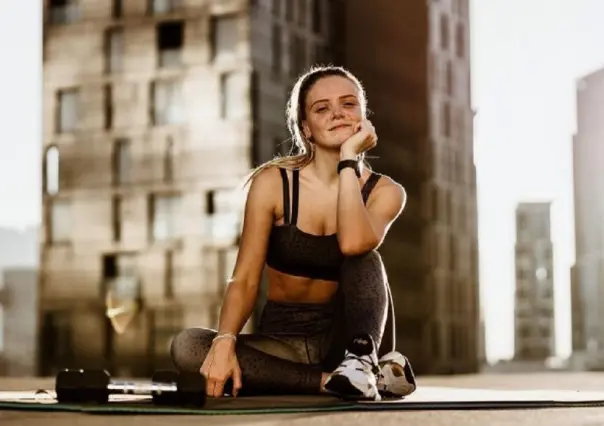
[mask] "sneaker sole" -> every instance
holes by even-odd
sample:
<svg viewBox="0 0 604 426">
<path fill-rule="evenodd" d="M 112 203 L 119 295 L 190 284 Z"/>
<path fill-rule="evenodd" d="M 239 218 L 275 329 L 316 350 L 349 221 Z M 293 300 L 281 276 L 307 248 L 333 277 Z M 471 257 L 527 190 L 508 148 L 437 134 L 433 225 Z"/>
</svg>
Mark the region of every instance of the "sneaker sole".
<svg viewBox="0 0 604 426">
<path fill-rule="evenodd" d="M 325 386 L 325 388 L 328 392 L 345 400 L 365 400 L 374 401 L 380 398 L 378 394 L 376 397 L 367 396 L 352 384 L 347 377 L 340 375 L 332 376 L 330 380 Z"/>
</svg>

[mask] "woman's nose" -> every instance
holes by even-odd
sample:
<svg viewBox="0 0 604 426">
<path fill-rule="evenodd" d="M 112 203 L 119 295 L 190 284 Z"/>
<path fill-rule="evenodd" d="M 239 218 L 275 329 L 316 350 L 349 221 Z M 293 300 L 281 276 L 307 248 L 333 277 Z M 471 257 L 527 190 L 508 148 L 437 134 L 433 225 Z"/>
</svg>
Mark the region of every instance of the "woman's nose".
<svg viewBox="0 0 604 426">
<path fill-rule="evenodd" d="M 344 114 L 343 108 L 342 107 L 338 105 L 339 106 L 336 106 L 332 109 L 334 118 L 335 117 L 342 117 Z"/>
</svg>

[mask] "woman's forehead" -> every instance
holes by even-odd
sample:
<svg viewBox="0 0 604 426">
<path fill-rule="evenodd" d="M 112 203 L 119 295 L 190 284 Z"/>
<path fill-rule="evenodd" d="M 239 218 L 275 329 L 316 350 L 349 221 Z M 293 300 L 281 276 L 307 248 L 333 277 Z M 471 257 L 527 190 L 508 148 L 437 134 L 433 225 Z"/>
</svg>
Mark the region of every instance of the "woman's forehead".
<svg viewBox="0 0 604 426">
<path fill-rule="evenodd" d="M 318 102 L 353 96 L 358 98 L 359 91 L 356 85 L 346 77 L 338 76 L 329 76 L 320 79 L 312 86 L 308 93 L 307 102 L 309 106 Z"/>
</svg>

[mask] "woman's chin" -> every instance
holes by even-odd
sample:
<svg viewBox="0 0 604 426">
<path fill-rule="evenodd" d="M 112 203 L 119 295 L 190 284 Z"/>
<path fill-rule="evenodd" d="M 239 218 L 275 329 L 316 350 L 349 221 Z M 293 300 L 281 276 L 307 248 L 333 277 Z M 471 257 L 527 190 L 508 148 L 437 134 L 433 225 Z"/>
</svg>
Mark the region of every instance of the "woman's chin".
<svg viewBox="0 0 604 426">
<path fill-rule="evenodd" d="M 320 147 L 327 151 L 339 151 L 341 147 L 345 141 L 345 139 L 343 140 L 335 140 L 325 141 L 324 143 L 318 144 Z"/>
</svg>

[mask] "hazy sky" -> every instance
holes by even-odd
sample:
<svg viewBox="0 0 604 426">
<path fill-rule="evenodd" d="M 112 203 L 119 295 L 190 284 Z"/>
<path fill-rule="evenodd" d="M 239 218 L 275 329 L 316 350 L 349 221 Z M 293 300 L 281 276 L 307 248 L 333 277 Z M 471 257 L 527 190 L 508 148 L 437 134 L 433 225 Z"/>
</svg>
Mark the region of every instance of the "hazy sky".
<svg viewBox="0 0 604 426">
<path fill-rule="evenodd" d="M 569 268 L 574 259 L 571 172 L 571 137 L 575 130 L 575 84 L 578 77 L 604 66 L 604 24 L 604 0 L 474 0 L 472 4 L 471 25 L 474 105 L 478 112 L 475 123 L 476 156 L 478 171 L 479 221 L 481 281 L 487 328 L 487 354 L 490 359 L 511 357 L 513 350 L 513 285 L 514 209 L 519 200 L 553 200 L 553 238 L 555 246 L 558 350 L 562 356 L 570 352 L 569 309 Z M 0 227 L 23 227 L 40 222 L 39 200 L 41 128 L 41 2 L 33 0 L 2 0 L 0 4 L 0 52 L 1 58 L 0 77 Z"/>
</svg>

